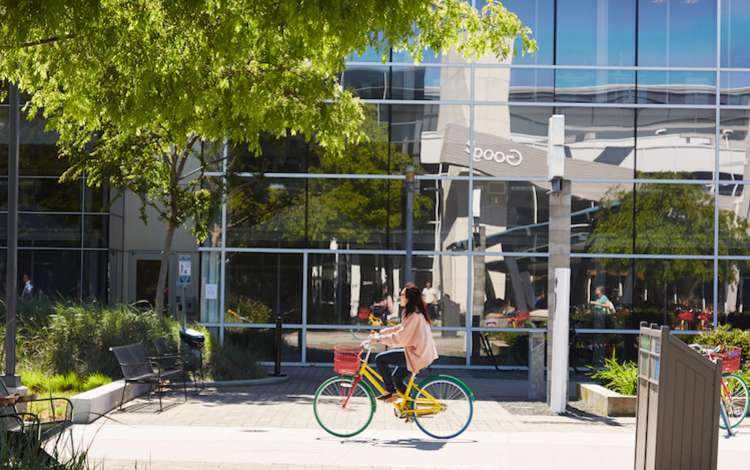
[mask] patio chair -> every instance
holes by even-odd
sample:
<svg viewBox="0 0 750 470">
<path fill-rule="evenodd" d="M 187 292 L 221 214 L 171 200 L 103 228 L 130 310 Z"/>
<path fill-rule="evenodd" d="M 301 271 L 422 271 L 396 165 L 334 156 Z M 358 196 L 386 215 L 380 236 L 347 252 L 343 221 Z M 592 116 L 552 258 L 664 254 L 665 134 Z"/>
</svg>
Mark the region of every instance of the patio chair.
<svg viewBox="0 0 750 470">
<path fill-rule="evenodd" d="M 45 405 L 38 414 L 18 411 L 18 406 L 10 406 L 0 407 L 0 431 L 15 434 L 23 434 L 34 442 L 41 443 L 61 434 L 72 425 L 72 418 L 73 408 L 72 404 L 67 398 L 55 397 L 44 398 L 32 397 L 24 397 L 24 403 L 28 405 L 35 403 L 44 403 Z M 9 396 L 10 394 L 4 383 L 0 379 L 0 396 Z M 71 450 L 74 450 L 72 434 L 67 438 L 70 440 Z"/>
<path fill-rule="evenodd" d="M 199 372 L 203 390 L 205 386 L 203 371 L 203 361 L 202 352 L 198 349 L 178 350 L 170 349 L 163 337 L 152 340 L 157 352 L 157 357 L 162 359 L 164 367 L 170 370 L 180 369 L 186 372 L 190 372 L 192 376 L 197 395 L 198 391 L 196 376 Z"/>
</svg>

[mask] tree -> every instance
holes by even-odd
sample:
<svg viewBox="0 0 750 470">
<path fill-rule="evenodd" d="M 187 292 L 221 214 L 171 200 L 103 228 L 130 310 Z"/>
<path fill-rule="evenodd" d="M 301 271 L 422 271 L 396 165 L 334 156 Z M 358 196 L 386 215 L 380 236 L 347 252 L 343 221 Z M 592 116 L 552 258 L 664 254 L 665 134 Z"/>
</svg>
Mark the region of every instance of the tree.
<svg viewBox="0 0 750 470">
<path fill-rule="evenodd" d="M 192 219 L 192 232 L 201 240 L 206 237 L 213 194 L 203 187 L 206 169 L 221 162 L 221 153 L 196 152 L 199 142 L 244 142 L 257 153 L 260 132 L 281 136 L 300 134 L 314 139 L 332 155 L 337 155 L 349 143 L 358 143 L 364 138 L 359 126 L 363 118 L 361 103 L 351 92 L 339 89 L 336 77 L 350 54 L 360 54 L 369 48 L 385 56 L 391 47 L 408 50 L 419 62 L 424 50 L 444 51 L 454 47 L 469 60 L 490 53 L 502 58 L 515 53 L 513 39 L 520 38 L 522 51 L 534 52 L 536 45 L 517 17 L 492 0 L 480 13 L 461 0 L 343 0 L 339 1 L 237 0 L 0 0 L 0 75 L 31 94 L 30 115 L 41 113 L 49 120 L 48 128 L 58 131 L 60 154 L 72 164 L 63 179 L 85 174 L 91 186 L 106 183 L 120 191 L 131 190 L 168 225 L 157 291 L 156 309 L 162 311 L 170 245 L 175 229 Z M 198 168 L 186 170 L 189 157 L 197 158 Z"/>
<path fill-rule="evenodd" d="M 714 250 L 714 220 L 715 216 L 714 195 L 706 192 L 701 184 L 674 184 L 653 182 L 636 184 L 630 191 L 616 186 L 607 192 L 594 219 L 593 240 L 588 248 L 590 253 L 602 253 L 693 256 L 698 255 L 712 255 Z M 697 279 L 690 292 L 696 288 L 702 279 L 711 279 L 714 274 L 713 261 L 690 259 L 642 259 L 638 258 L 638 271 L 653 281 L 669 283 L 681 278 Z M 727 210 L 719 210 L 719 255 L 750 255 L 750 225 L 748 221 Z M 736 269 L 748 267 L 746 262 L 733 261 L 719 263 L 719 282 L 736 282 Z M 606 258 L 604 262 L 609 269 L 629 270 L 631 260 Z M 688 179 L 687 175 L 670 172 L 659 172 L 648 176 L 655 179 Z M 646 177 L 640 173 L 639 178 Z"/>
</svg>

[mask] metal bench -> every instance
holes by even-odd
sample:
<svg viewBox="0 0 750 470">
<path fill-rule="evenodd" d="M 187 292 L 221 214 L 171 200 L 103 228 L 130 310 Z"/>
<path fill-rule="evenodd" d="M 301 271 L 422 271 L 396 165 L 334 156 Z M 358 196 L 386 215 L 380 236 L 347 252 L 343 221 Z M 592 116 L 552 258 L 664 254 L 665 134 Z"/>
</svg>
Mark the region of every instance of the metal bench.
<svg viewBox="0 0 750 470">
<path fill-rule="evenodd" d="M 161 387 L 167 381 L 173 382 L 182 376 L 185 401 L 187 401 L 186 382 L 187 374 L 183 369 L 167 370 L 163 362 L 178 358 L 178 356 L 156 357 L 149 357 L 142 343 L 136 343 L 130 345 L 109 348 L 116 356 L 122 371 L 125 382 L 119 409 L 122 410 L 125 393 L 128 384 L 145 384 L 156 385 L 160 406 L 162 412 Z M 149 402 L 153 387 L 150 387 L 148 394 Z"/>
</svg>

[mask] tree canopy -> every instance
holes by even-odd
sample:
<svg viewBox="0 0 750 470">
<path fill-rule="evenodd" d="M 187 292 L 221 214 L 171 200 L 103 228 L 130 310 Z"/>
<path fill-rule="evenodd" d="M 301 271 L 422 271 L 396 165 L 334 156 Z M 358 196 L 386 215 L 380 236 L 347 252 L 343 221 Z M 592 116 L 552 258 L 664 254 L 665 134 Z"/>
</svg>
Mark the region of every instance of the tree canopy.
<svg viewBox="0 0 750 470">
<path fill-rule="evenodd" d="M 201 241 L 207 234 L 212 194 L 202 187 L 205 170 L 222 158 L 222 152 L 196 152 L 198 142 L 246 142 L 251 150 L 260 152 L 259 135 L 263 132 L 278 136 L 300 135 L 314 139 L 333 156 L 363 139 L 361 101 L 349 91 L 340 89 L 336 78 L 350 55 L 375 50 L 385 58 L 390 48 L 409 51 L 418 62 L 424 51 L 446 51 L 453 47 L 470 60 L 490 53 L 502 59 L 515 52 L 514 39 L 519 38 L 521 52 L 533 52 L 537 47 L 517 17 L 493 0 L 480 12 L 459 0 L 115 0 L 0 0 L 0 75 L 32 95 L 28 114 L 42 113 L 59 136 L 60 153 L 72 163 L 64 179 L 85 173 L 91 185 L 108 184 L 122 191 L 132 190 L 168 224 L 156 306 L 160 309 L 172 234 L 190 218 L 195 222 L 191 228 Z M 198 168 L 185 170 L 189 157 L 198 158 Z"/>
</svg>

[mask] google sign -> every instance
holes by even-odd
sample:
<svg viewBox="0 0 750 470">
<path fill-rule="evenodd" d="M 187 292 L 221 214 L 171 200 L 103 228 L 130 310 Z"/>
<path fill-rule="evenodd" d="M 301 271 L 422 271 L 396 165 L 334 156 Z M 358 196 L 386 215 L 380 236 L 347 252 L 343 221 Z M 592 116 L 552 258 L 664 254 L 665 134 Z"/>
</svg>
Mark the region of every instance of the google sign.
<svg viewBox="0 0 750 470">
<path fill-rule="evenodd" d="M 473 154 L 473 159 L 476 163 L 482 160 L 493 161 L 500 163 L 506 163 L 512 166 L 517 166 L 521 164 L 523 160 L 522 154 L 518 150 L 512 149 L 508 150 L 507 154 L 503 152 L 479 148 L 475 146 Z M 467 141 L 466 146 L 466 153 L 470 155 L 470 141 Z"/>
</svg>

